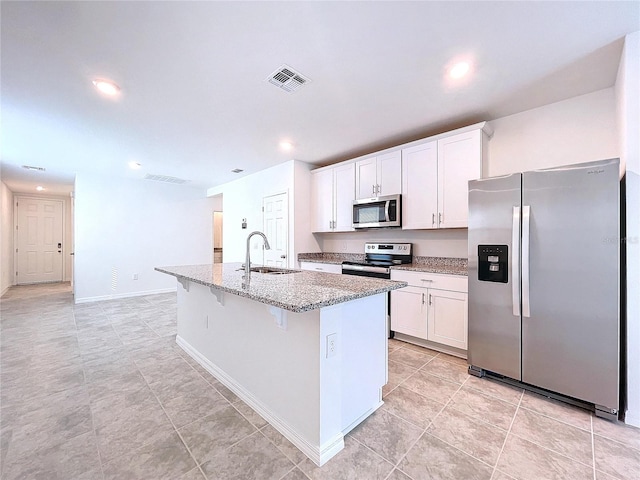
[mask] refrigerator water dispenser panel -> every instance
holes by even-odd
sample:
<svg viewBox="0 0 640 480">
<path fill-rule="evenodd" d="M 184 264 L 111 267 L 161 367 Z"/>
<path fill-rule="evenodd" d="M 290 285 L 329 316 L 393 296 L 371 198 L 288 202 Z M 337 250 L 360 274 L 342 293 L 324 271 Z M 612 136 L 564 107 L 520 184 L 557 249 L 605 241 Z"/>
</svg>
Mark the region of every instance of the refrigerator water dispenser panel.
<svg viewBox="0 0 640 480">
<path fill-rule="evenodd" d="M 508 245 L 478 245 L 478 280 L 483 281 L 491 282 L 508 283 Z"/>
</svg>

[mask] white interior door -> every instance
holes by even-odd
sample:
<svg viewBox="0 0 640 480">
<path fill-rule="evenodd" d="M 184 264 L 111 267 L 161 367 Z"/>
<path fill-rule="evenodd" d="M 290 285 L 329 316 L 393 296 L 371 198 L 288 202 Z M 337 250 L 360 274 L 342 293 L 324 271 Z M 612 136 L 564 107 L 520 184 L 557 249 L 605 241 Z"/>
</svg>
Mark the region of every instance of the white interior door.
<svg viewBox="0 0 640 480">
<path fill-rule="evenodd" d="M 288 266 L 288 193 L 281 194 L 264 197 L 263 202 L 263 218 L 264 232 L 269 242 L 271 250 L 264 250 L 264 259 L 265 265 L 284 267 Z"/>
<path fill-rule="evenodd" d="M 63 202 L 58 200 L 50 200 L 38 198 L 17 197 L 17 267 L 16 284 L 26 284 L 63 281 Z"/>
</svg>

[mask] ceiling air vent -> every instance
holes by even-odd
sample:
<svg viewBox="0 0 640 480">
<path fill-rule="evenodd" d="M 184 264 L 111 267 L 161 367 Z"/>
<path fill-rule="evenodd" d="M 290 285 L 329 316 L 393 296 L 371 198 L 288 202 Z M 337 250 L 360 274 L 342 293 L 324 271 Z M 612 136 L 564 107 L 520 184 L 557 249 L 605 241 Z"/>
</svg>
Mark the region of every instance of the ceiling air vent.
<svg viewBox="0 0 640 480">
<path fill-rule="evenodd" d="M 188 180 L 182 179 L 175 177 L 160 175 L 146 174 L 143 179 L 168 183 L 177 184 L 181 184 L 188 183 Z"/>
<path fill-rule="evenodd" d="M 266 80 L 269 82 L 288 92 L 292 92 L 312 81 L 308 78 L 286 65 L 283 65 L 269 76 Z"/>
</svg>

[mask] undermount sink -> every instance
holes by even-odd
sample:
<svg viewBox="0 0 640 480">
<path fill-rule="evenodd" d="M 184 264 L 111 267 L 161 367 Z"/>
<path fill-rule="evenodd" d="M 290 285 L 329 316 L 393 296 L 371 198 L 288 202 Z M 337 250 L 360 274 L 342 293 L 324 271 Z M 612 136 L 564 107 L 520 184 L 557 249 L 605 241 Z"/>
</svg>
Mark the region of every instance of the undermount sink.
<svg viewBox="0 0 640 480">
<path fill-rule="evenodd" d="M 286 269 L 274 268 L 261 266 L 259 267 L 251 267 L 250 271 L 252 272 L 266 274 L 281 275 L 285 274 L 298 273 L 300 270 L 290 270 Z M 244 267 L 237 269 L 238 272 L 244 270 Z"/>
<path fill-rule="evenodd" d="M 276 269 L 268 267 L 253 267 L 249 270 L 252 272 L 267 274 L 287 274 L 294 273 L 298 272 L 296 270 L 292 270 Z"/>
</svg>

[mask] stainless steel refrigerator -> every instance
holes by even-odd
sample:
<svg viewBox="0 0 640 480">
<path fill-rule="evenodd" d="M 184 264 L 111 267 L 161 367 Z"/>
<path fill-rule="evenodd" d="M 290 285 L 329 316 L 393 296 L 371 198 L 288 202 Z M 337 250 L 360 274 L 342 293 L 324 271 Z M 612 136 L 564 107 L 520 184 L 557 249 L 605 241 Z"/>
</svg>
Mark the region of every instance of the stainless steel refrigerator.
<svg viewBox="0 0 640 480">
<path fill-rule="evenodd" d="M 488 372 L 594 405 L 596 415 L 616 419 L 619 406 L 619 310 L 620 206 L 619 159 L 614 159 L 469 181 L 469 228 L 468 233 L 469 287 L 469 315 L 468 360 L 470 373 L 481 376 Z"/>
</svg>

